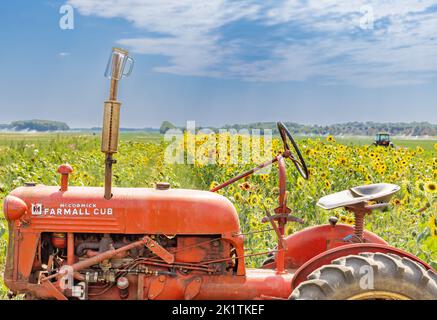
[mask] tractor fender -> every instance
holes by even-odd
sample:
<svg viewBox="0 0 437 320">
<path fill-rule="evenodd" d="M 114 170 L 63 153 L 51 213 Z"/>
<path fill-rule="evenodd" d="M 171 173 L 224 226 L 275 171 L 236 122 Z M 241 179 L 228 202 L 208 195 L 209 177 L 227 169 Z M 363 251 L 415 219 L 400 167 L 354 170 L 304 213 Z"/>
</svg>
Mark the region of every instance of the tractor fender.
<svg viewBox="0 0 437 320">
<path fill-rule="evenodd" d="M 351 243 L 343 240 L 346 237 L 354 233 L 354 229 L 353 226 L 342 224 L 333 225 L 328 224 L 310 227 L 293 234 L 285 238 L 286 247 L 285 258 L 285 268 L 290 269 L 297 269 L 310 259 L 326 251 L 336 247 L 346 245 Z M 384 240 L 372 232 L 364 231 L 364 238 L 366 242 L 371 243 L 387 244 Z M 272 255 L 263 266 L 263 268 L 275 268 L 276 264 Z"/>
<path fill-rule="evenodd" d="M 354 244 L 350 244 L 334 248 L 330 250 L 323 252 L 304 263 L 294 274 L 291 285 L 293 290 L 302 282 L 308 280 L 308 276 L 314 271 L 322 266 L 332 264 L 333 260 L 350 255 L 358 255 L 361 253 L 376 253 L 374 252 L 389 254 L 394 254 L 398 256 L 408 258 L 424 266 L 428 270 L 436 271 L 431 266 L 417 257 L 409 253 L 386 244 L 372 243 L 356 243 Z"/>
</svg>

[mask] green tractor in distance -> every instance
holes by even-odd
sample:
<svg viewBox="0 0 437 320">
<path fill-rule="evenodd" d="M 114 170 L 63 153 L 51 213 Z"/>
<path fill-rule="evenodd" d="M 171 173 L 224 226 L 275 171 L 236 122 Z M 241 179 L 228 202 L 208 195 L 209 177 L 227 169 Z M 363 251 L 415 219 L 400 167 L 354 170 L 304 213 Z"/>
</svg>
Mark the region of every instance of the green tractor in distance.
<svg viewBox="0 0 437 320">
<path fill-rule="evenodd" d="M 389 133 L 377 133 L 373 145 L 378 146 L 390 147 L 394 147 L 394 145 L 392 141 L 391 142 Z"/>
</svg>

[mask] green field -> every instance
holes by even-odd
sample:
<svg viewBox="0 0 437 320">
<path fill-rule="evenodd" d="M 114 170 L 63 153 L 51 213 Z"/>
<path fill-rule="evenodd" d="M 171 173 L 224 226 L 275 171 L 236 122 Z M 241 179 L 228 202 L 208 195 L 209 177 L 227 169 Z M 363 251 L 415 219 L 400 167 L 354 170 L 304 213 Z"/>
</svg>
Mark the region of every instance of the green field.
<svg viewBox="0 0 437 320">
<path fill-rule="evenodd" d="M 100 139 L 100 133 L 86 132 L 77 132 L 55 133 L 26 133 L 0 133 L 0 146 L 15 145 L 30 143 L 40 143 L 55 142 L 67 137 L 83 137 Z M 138 132 L 122 132 L 120 136 L 120 140 L 128 140 L 148 142 L 154 142 L 158 141 L 162 139 L 162 135 L 158 133 Z"/>
<path fill-rule="evenodd" d="M 69 132 L 65 133 L 0 133 L 0 145 L 12 145 L 30 143 L 40 143 L 55 142 L 65 137 L 86 137 L 100 139 L 100 134 L 91 132 Z M 434 146 L 437 142 L 437 137 L 429 138 L 413 138 L 409 139 L 403 138 L 398 138 L 394 137 L 392 141 L 396 147 L 416 148 L 418 145 L 426 150 L 433 150 Z M 126 140 L 145 142 L 158 142 L 162 139 L 162 135 L 158 133 L 143 132 L 139 131 L 132 132 L 121 132 L 120 137 L 121 140 Z M 370 145 L 373 141 L 373 137 L 351 137 L 336 137 L 336 140 L 340 143 L 347 145 Z M 326 137 L 312 137 L 315 139 L 323 139 Z M 305 138 L 297 136 L 297 140 Z"/>
</svg>

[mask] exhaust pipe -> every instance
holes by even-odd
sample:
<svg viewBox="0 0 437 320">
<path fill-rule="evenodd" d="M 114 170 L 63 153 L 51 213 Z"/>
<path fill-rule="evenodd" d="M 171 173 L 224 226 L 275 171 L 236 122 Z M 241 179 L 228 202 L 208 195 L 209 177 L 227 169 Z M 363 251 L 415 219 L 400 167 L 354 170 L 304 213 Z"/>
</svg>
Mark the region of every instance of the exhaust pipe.
<svg viewBox="0 0 437 320">
<path fill-rule="evenodd" d="M 113 48 L 105 72 L 105 77 L 111 78 L 109 100 L 104 102 L 104 108 L 102 132 L 102 136 L 101 151 L 106 154 L 105 163 L 105 172 L 104 197 L 108 200 L 112 198 L 112 165 L 117 162 L 113 159 L 113 155 L 118 152 L 119 133 L 120 123 L 120 114 L 121 102 L 117 101 L 118 87 L 119 80 L 130 75 L 133 69 L 134 61 L 129 55 L 128 51 L 118 48 Z M 128 65 L 127 71 L 125 71 L 126 65 Z"/>
</svg>

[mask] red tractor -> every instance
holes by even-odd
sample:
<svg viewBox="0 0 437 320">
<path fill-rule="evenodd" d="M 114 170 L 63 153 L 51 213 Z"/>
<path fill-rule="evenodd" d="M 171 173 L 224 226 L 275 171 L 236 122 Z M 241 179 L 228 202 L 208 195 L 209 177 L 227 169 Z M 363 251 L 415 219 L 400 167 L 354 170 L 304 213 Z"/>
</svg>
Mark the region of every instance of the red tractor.
<svg viewBox="0 0 437 320">
<path fill-rule="evenodd" d="M 286 161 L 291 161 L 303 178 L 308 179 L 308 170 L 299 149 L 286 127 L 279 122 L 278 127 L 284 148 L 283 152 L 271 160 L 209 191 L 173 189 L 166 183 L 157 183 L 155 188 L 111 188 L 112 155 L 117 152 L 119 111 L 120 103 L 116 101 L 117 82 L 123 75 L 125 65 L 128 60 L 127 52 L 116 49 L 110 62 L 111 90 L 110 100 L 105 103 L 102 149 L 106 154 L 105 188 L 69 186 L 68 181 L 73 169 L 68 165 L 62 165 L 57 169 L 61 176 L 60 186 L 51 186 L 28 184 L 12 191 L 4 200 L 4 213 L 9 225 L 9 242 L 4 278 L 12 296 L 21 293 L 30 299 L 199 299 L 437 299 L 437 274 L 428 264 L 411 254 L 391 246 L 378 236 L 364 229 L 364 218 L 374 210 L 387 207 L 390 197 L 400 189 L 396 185 L 378 184 L 352 188 L 320 199 L 318 205 L 327 210 L 343 207 L 355 214 L 355 226 L 338 224 L 336 218 L 331 218 L 328 224 L 311 227 L 286 237 L 284 231 L 287 223 L 300 223 L 301 219 L 293 215 L 286 202 Z M 263 221 L 271 225 L 278 238 L 276 250 L 248 254 L 245 250 L 237 212 L 230 200 L 214 192 L 275 162 L 279 168 L 279 196 L 277 208 L 270 212 L 267 208 Z M 266 255 L 270 257 L 260 268 L 246 268 L 245 259 L 255 255 Z"/>
</svg>

